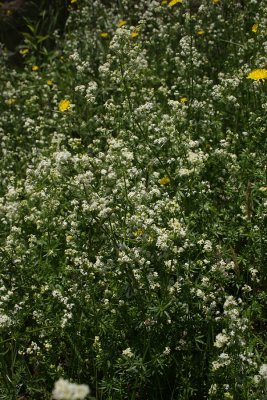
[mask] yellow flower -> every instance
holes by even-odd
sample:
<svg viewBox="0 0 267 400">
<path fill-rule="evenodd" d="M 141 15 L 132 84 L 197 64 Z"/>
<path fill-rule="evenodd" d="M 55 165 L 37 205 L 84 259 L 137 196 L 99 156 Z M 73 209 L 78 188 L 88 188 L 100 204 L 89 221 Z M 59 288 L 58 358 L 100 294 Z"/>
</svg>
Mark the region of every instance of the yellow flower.
<svg viewBox="0 0 267 400">
<path fill-rule="evenodd" d="M 24 56 L 25 55 L 29 53 L 29 49 L 28 48 L 24 48 L 20 50 L 20 54 Z"/>
<path fill-rule="evenodd" d="M 255 69 L 249 73 L 247 77 L 248 79 L 257 80 L 262 80 L 267 79 L 267 69 Z"/>
<path fill-rule="evenodd" d="M 137 31 L 133 31 L 131 34 L 131 36 L 133 39 L 137 37 L 138 37 L 139 33 Z"/>
<path fill-rule="evenodd" d="M 166 177 L 164 177 L 159 180 L 159 184 L 162 185 L 166 185 L 170 183 L 170 178 L 165 176 Z"/>
<path fill-rule="evenodd" d="M 49 86 L 53 86 L 53 81 L 51 80 L 47 80 L 47 85 Z"/>
<path fill-rule="evenodd" d="M 38 71 L 39 70 L 39 66 L 35 65 L 33 65 L 31 69 L 33 70 L 31 71 Z"/>
<path fill-rule="evenodd" d="M 166 0 L 162 0 L 161 5 L 164 5 L 168 3 L 168 1 Z"/>
<path fill-rule="evenodd" d="M 178 3 L 182 3 L 183 0 L 171 0 L 168 5 L 170 7 L 171 7 L 177 4 Z"/>
<path fill-rule="evenodd" d="M 198 32 L 197 30 L 197 35 L 204 35 L 205 33 L 205 31 L 203 30 L 199 30 Z"/>
<path fill-rule="evenodd" d="M 16 99 L 12 98 L 8 98 L 10 99 L 5 100 L 5 102 L 7 105 L 11 105 L 10 106 L 15 104 L 16 103 Z"/>
<path fill-rule="evenodd" d="M 184 103 L 188 102 L 188 98 L 186 97 L 182 97 L 181 99 L 180 97 L 180 102 L 183 103 Z"/>
<path fill-rule="evenodd" d="M 73 4 L 77 2 L 77 0 L 70 0 L 70 3 Z"/>
<path fill-rule="evenodd" d="M 64 112 L 70 109 L 71 104 L 69 100 L 63 99 L 65 100 L 61 100 L 58 106 L 60 111 L 63 112 Z"/>
<path fill-rule="evenodd" d="M 100 35 L 102 38 L 108 38 L 109 34 L 106 32 L 101 32 Z"/>
<path fill-rule="evenodd" d="M 119 21 L 120 22 L 116 25 L 120 28 L 126 25 L 127 22 L 124 20 L 123 20 Z"/>
<path fill-rule="evenodd" d="M 257 32 L 259 27 L 259 23 L 255 23 L 254 25 L 253 23 L 252 29 L 251 27 L 252 32 L 256 33 Z"/>
<path fill-rule="evenodd" d="M 220 1 L 221 0 L 213 0 L 213 4 L 218 4 Z"/>
<path fill-rule="evenodd" d="M 258 189 L 262 192 L 267 192 L 267 186 L 263 186 Z"/>
<path fill-rule="evenodd" d="M 138 228 L 134 233 L 135 238 L 136 237 L 141 236 L 144 234 L 144 229 L 142 228 Z"/>
</svg>

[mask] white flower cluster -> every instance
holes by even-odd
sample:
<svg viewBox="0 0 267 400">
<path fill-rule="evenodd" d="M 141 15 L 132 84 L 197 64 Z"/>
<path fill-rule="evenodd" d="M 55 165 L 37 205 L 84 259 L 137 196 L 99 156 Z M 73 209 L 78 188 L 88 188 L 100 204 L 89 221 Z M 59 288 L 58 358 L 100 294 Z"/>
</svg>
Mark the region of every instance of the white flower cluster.
<svg viewBox="0 0 267 400">
<path fill-rule="evenodd" d="M 0 315 L 0 328 L 6 327 L 10 326 L 12 321 L 10 317 L 9 316 L 5 314 L 0 311 L 1 312 Z"/>
<path fill-rule="evenodd" d="M 88 386 L 84 384 L 80 384 L 72 383 L 67 380 L 61 378 L 56 382 L 55 383 L 54 388 L 52 394 L 52 398 L 56 400 L 82 400 L 86 398 L 86 397 L 90 392 L 90 390 Z"/>
<path fill-rule="evenodd" d="M 259 373 L 262 378 L 266 380 L 267 380 L 267 364 L 263 364 L 263 366 L 262 364 L 259 370 Z"/>
<path fill-rule="evenodd" d="M 222 333 L 221 333 L 216 336 L 216 340 L 214 344 L 215 347 L 220 348 L 224 347 L 229 341 L 229 339 L 230 339 L 228 335 L 227 336 L 224 332 Z"/>
<path fill-rule="evenodd" d="M 123 355 L 128 358 L 132 358 L 134 355 L 134 354 L 131 350 L 131 348 L 126 348 L 126 349 L 122 351 L 122 355 Z"/>
</svg>

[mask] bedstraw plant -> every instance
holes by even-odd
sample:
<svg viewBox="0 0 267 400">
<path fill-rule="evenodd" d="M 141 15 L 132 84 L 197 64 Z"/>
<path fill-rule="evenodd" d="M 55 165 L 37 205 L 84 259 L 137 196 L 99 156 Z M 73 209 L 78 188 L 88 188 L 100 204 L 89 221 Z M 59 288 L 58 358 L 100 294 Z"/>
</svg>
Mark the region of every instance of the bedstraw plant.
<svg viewBox="0 0 267 400">
<path fill-rule="evenodd" d="M 7 68 L 4 48 L 1 57 L 0 135 L 1 167 L 0 204 L 0 294 L 0 392 L 3 399 L 56 399 L 146 400 L 264 400 L 267 395 L 266 334 L 267 197 L 266 130 L 266 61 L 267 3 L 253 0 L 145 1 L 127 1 L 69 0 L 69 14 L 64 35 L 54 34 L 56 45 L 53 56 L 23 47 L 19 48 L 24 60 L 24 70 Z"/>
</svg>

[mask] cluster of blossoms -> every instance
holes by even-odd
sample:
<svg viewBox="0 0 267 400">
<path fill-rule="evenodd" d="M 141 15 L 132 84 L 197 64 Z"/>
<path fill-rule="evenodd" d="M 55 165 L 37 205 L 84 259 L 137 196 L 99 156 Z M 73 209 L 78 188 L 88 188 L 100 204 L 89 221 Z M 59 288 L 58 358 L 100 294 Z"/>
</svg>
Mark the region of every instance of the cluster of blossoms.
<svg viewBox="0 0 267 400">
<path fill-rule="evenodd" d="M 70 383 L 69 381 L 62 378 L 61 378 L 56 382 L 55 383 L 54 388 L 52 394 L 52 398 L 56 400 L 84 400 L 86 396 L 90 393 L 89 387 L 87 385 L 83 384 Z"/>
</svg>

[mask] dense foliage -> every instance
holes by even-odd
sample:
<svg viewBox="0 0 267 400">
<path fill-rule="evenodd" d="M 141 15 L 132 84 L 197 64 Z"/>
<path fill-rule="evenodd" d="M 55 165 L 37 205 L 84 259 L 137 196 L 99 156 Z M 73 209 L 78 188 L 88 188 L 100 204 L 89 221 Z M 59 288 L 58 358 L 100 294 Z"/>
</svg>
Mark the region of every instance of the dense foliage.
<svg viewBox="0 0 267 400">
<path fill-rule="evenodd" d="M 151 399 L 190 400 L 265 400 L 267 395 L 266 335 L 267 219 L 266 58 L 267 1 L 215 0 L 129 1 L 71 0 L 64 38 L 54 31 L 52 41 L 57 46 L 47 48 L 34 27 L 18 50 L 24 63 L 23 69 L 11 69 L 6 66 L 8 55 L 4 50 L 1 57 L 0 93 L 0 217 L 1 221 L 0 240 L 0 358 L 1 362 L 0 391 L 2 399 L 50 399 L 54 383 L 59 377 L 90 386 L 90 397 L 98 400 Z M 87 396 L 87 387 L 72 385 L 61 379 L 53 392 L 54 399 L 72 400 Z M 61 395 L 62 385 L 73 391 L 72 397 Z"/>
</svg>

